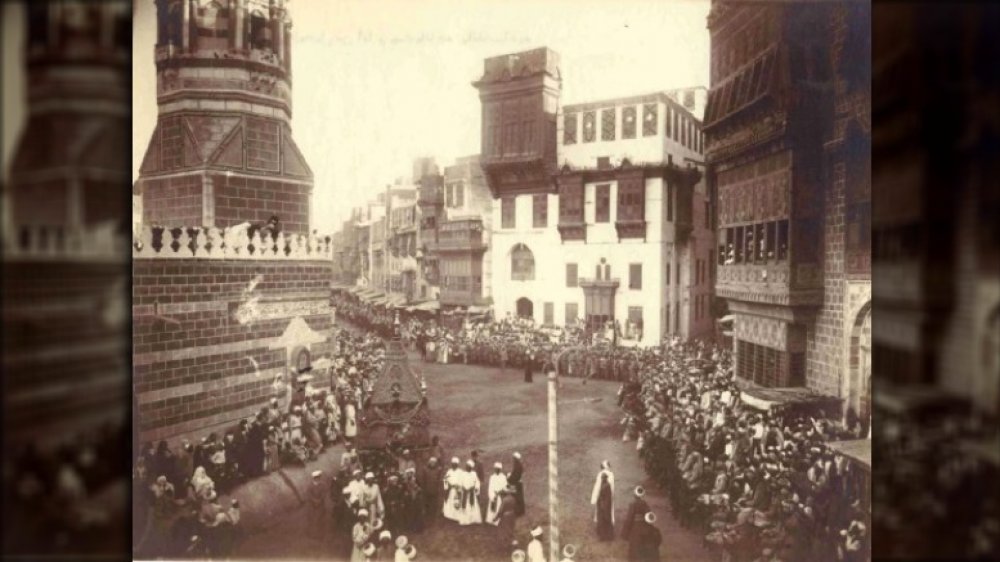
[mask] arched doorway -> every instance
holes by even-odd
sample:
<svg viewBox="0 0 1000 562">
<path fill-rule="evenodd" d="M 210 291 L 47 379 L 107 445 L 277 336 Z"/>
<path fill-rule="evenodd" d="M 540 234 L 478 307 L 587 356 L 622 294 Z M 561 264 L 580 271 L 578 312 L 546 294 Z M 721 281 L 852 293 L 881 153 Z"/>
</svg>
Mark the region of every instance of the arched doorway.
<svg viewBox="0 0 1000 562">
<path fill-rule="evenodd" d="M 533 302 L 524 296 L 516 301 L 516 313 L 518 317 L 525 318 L 533 318 Z"/>
<path fill-rule="evenodd" d="M 862 306 L 856 317 L 851 330 L 849 364 L 849 376 L 845 407 L 845 413 L 848 418 L 855 417 L 861 425 L 862 435 L 869 434 L 871 419 L 871 352 L 872 345 L 871 332 L 871 301 Z"/>
</svg>

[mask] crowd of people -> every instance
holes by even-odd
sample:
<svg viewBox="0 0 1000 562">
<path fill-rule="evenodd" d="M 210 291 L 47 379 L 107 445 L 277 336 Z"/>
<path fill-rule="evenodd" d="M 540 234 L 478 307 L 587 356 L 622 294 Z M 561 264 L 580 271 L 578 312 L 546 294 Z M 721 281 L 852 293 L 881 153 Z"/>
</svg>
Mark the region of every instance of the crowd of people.
<svg viewBox="0 0 1000 562">
<path fill-rule="evenodd" d="M 881 415 L 873 431 L 873 440 L 879 444 L 879 460 L 873 468 L 873 500 L 879 508 L 873 511 L 873 534 L 878 537 L 875 558 L 896 559 L 911 558 L 989 560 L 1000 560 L 1000 480 L 997 425 L 974 412 L 952 412 L 942 415 L 934 415 L 930 420 L 900 419 L 890 415 Z M 977 448 L 968 448 L 969 443 L 980 444 Z"/>
<path fill-rule="evenodd" d="M 498 321 L 464 322 L 450 328 L 434 319 L 409 318 L 403 325 L 404 337 L 430 361 L 535 369 L 550 368 L 559 351 L 574 348 L 572 353 L 560 354 L 560 374 L 622 382 L 619 399 L 625 413 L 622 423 L 625 440 L 634 440 L 650 476 L 667 492 L 673 512 L 683 525 L 704 535 L 705 545 L 725 561 L 858 561 L 870 559 L 869 469 L 827 446 L 828 442 L 861 438 L 868 434 L 867 420 L 851 418 L 849 427 L 803 410 L 761 411 L 742 403 L 733 373 L 731 353 L 701 342 L 685 343 L 675 338 L 658 347 L 624 347 L 611 344 L 611 338 L 584 329 L 555 331 L 538 328 L 531 320 L 506 318 Z M 347 293 L 337 303 L 337 311 L 351 321 L 378 331 L 392 331 L 394 312 L 366 304 Z M 601 541 L 613 534 L 605 520 L 596 529 Z M 601 483 L 595 482 L 594 506 L 600 498 Z"/>
<path fill-rule="evenodd" d="M 538 327 L 532 320 L 508 316 L 497 321 L 485 314 L 474 319 L 462 318 L 450 323 L 431 316 L 412 314 L 400 321 L 401 337 L 408 348 L 420 352 L 424 361 L 446 364 L 468 364 L 517 369 L 533 372 L 552 367 L 551 361 L 562 350 L 573 348 L 575 353 L 564 355 L 561 360 L 562 371 L 570 376 L 621 381 L 631 380 L 636 377 L 643 359 L 649 354 L 647 348 L 615 346 L 615 328 L 595 330 L 582 326 L 563 328 Z M 340 292 L 334 301 L 338 316 L 368 331 L 387 337 L 393 333 L 399 312 L 369 304 L 349 293 Z"/>
<path fill-rule="evenodd" d="M 849 428 L 826 419 L 816 420 L 803 410 L 761 411 L 743 404 L 734 378 L 730 353 L 701 344 L 673 342 L 644 364 L 637 379 L 622 385 L 618 398 L 625 413 L 623 440 L 634 440 L 651 478 L 667 492 L 673 512 L 683 526 L 704 534 L 706 545 L 724 560 L 772 562 L 777 561 L 863 561 L 869 559 L 871 521 L 867 501 L 866 469 L 828 446 L 828 442 L 863 437 L 867 430 L 858 423 Z"/>
<path fill-rule="evenodd" d="M 237 485 L 287 466 L 303 466 L 334 444 L 355 438 L 358 433 L 358 412 L 384 362 L 384 342 L 376 336 L 340 331 L 335 338 L 336 356 L 328 370 L 331 377 L 330 389 L 314 389 L 310 381 L 316 375 L 310 372 L 292 373 L 289 380 L 279 374 L 273 384 L 273 398 L 253 415 L 238 422 L 224 432 L 211 432 L 194 443 L 184 440 L 175 452 L 166 441 L 143 444 L 134 465 L 133 488 L 139 512 L 147 515 L 142 536 L 135 542 L 137 553 L 147 557 L 200 556 L 224 556 L 230 551 L 239 521 L 238 502 L 226 508 L 220 504 L 219 495 L 227 493 Z"/>
<path fill-rule="evenodd" d="M 126 527 L 126 512 L 117 505 L 123 494 L 115 495 L 114 488 L 124 482 L 120 472 L 127 432 L 124 426 L 107 423 L 93 429 L 76 434 L 53 448 L 42 448 L 31 441 L 4 457 L 4 492 L 5 512 L 18 515 L 5 523 L 4 552 L 15 556 L 23 552 L 58 555 L 70 552 L 97 552 L 117 550 L 127 544 L 127 533 L 115 532 Z"/>
<path fill-rule="evenodd" d="M 524 551 L 514 536 L 514 520 L 524 514 L 521 455 L 514 453 L 508 468 L 498 461 L 488 473 L 475 450 L 466 461 L 446 456 L 436 438 L 430 451 L 412 452 L 392 443 L 383 450 L 358 452 L 353 443 L 357 435 L 357 416 L 385 359 L 383 337 L 397 337 L 432 361 L 533 369 L 551 369 L 558 356 L 562 374 L 618 381 L 624 440 L 633 441 L 652 479 L 667 492 L 673 513 L 683 525 L 704 535 L 705 545 L 725 560 L 753 562 L 866 560 L 869 556 L 871 527 L 865 471 L 826 443 L 867 434 L 860 422 L 849 427 L 794 411 L 760 411 L 743 404 L 734 378 L 730 353 L 701 343 L 664 342 L 661 347 L 619 347 L 586 330 L 549 331 L 522 319 L 466 321 L 456 326 L 412 316 L 401 320 L 395 312 L 370 306 L 343 292 L 337 304 L 337 315 L 362 329 L 361 334 L 345 330 L 338 333 L 329 370 L 331 391 L 314 391 L 300 379 L 275 382 L 276 397 L 256 414 L 219 436 L 210 434 L 197 444 L 185 443 L 176 455 L 165 443 L 145 446 L 136 466 L 136 480 L 150 509 L 151 524 L 139 544 L 146 555 L 227 554 L 239 525 L 239 505 L 220 506 L 218 496 L 236 484 L 288 464 L 305 464 L 335 442 L 345 442 L 346 450 L 338 467 L 313 472 L 307 503 L 314 512 L 311 534 L 321 537 L 330 527 L 349 544 L 351 561 L 406 560 L 417 552 L 412 539 L 442 519 L 461 526 L 488 524 L 496 527 L 497 549 L 533 561 L 542 559 L 541 528 L 534 528 Z M 632 560 L 658 560 L 659 531 L 639 488 L 621 528 Z M 600 541 L 614 537 L 614 502 L 604 491 L 613 487 L 613 472 L 602 470 L 594 486 L 595 530 Z"/>
</svg>

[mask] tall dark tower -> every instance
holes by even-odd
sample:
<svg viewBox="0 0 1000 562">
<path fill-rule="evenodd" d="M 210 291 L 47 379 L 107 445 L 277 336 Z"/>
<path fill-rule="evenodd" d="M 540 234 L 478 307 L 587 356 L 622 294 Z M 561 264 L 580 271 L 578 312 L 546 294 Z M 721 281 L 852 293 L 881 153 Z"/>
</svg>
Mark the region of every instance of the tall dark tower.
<svg viewBox="0 0 1000 562">
<path fill-rule="evenodd" d="M 128 185 L 127 164 L 130 86 L 127 75 L 131 45 L 131 21 L 128 6 L 123 2 L 28 2 L 25 7 L 27 14 L 27 37 L 25 45 L 27 119 L 11 164 L 5 212 L 6 234 L 25 240 L 37 238 L 35 230 L 48 229 L 58 235 L 53 243 L 76 245 L 83 230 L 101 223 L 125 221 L 125 206 L 108 203 L 120 201 L 122 185 Z"/>
<path fill-rule="evenodd" d="M 555 171 L 557 164 L 556 130 L 561 84 L 558 54 L 547 47 L 485 59 L 483 76 L 472 84 L 479 90 L 482 110 L 481 164 L 493 196 L 546 192 L 553 191 L 550 175 Z"/>
<path fill-rule="evenodd" d="M 224 227 L 248 221 L 261 223 L 278 214 L 285 232 L 305 235 L 309 229 L 309 199 L 312 188 L 312 173 L 291 137 L 291 27 L 284 0 L 156 0 L 158 25 L 155 52 L 157 88 L 158 120 L 141 167 L 138 188 L 143 195 L 143 223 L 154 225 Z"/>
<path fill-rule="evenodd" d="M 23 64 L 26 91 L 9 94 L 23 106 L 24 121 L 3 186 L 2 352 L 4 491 L 3 516 L 6 525 L 2 543 L 3 558 L 58 558 L 115 557 L 128 548 L 127 511 L 114 501 L 103 504 L 105 521 L 83 533 L 52 533 L 80 504 L 70 501 L 57 511 L 22 518 L 22 498 L 35 503 L 51 498 L 69 473 L 81 478 L 87 500 L 118 497 L 128 483 L 116 464 L 128 448 L 125 437 L 128 388 L 127 339 L 127 209 L 122 198 L 129 190 L 129 55 L 131 47 L 131 15 L 127 1 L 88 2 L 76 1 L 13 3 L 3 6 L 4 32 L 25 25 L 26 39 L 4 56 L 4 64 Z M 38 496 L 23 496 L 26 482 L 34 481 Z M 38 471 L 49 463 L 59 471 Z M 76 459 L 95 459 L 89 467 Z"/>
</svg>

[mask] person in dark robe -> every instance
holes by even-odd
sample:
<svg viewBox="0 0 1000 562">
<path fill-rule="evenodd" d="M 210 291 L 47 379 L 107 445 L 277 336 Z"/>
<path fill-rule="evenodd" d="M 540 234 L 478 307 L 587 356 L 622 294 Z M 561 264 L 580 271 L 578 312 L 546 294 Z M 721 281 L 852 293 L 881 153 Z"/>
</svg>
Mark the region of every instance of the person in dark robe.
<svg viewBox="0 0 1000 562">
<path fill-rule="evenodd" d="M 512 468 L 508 476 L 508 485 L 512 487 L 514 491 L 513 493 L 516 507 L 516 515 L 521 516 L 525 514 L 525 507 L 523 483 L 523 467 L 521 455 L 518 451 L 513 454 Z"/>
<path fill-rule="evenodd" d="M 480 492 L 480 496 L 486 489 L 486 483 L 487 481 L 483 464 L 479 456 L 480 450 L 474 449 L 471 453 L 471 459 L 474 465 L 474 471 L 477 475 L 479 482 L 482 484 Z M 486 502 L 482 502 L 482 496 L 476 499 L 481 509 L 486 506 Z"/>
<path fill-rule="evenodd" d="M 266 411 L 261 411 L 250 425 L 247 435 L 247 468 L 250 476 L 255 477 L 262 475 L 264 470 L 265 444 L 267 437 L 267 431 L 265 421 L 266 415 Z"/>
<path fill-rule="evenodd" d="M 322 540 L 326 526 L 325 519 L 326 512 L 325 497 L 326 495 L 323 489 L 321 480 L 322 474 L 322 470 L 316 470 L 311 473 L 312 481 L 308 491 L 308 503 L 309 509 L 308 513 L 307 534 L 311 539 Z"/>
<path fill-rule="evenodd" d="M 602 474 L 596 509 L 597 511 L 596 532 L 600 541 L 604 542 L 613 540 L 614 536 L 614 532 L 612 516 L 613 503 L 612 502 L 612 490 L 607 474 Z"/>
<path fill-rule="evenodd" d="M 433 524 L 437 519 L 442 507 L 443 479 L 443 471 L 437 457 L 432 456 L 428 460 L 427 465 L 420 471 L 418 481 L 422 493 L 423 501 L 423 515 L 422 520 L 425 525 Z"/>
<path fill-rule="evenodd" d="M 385 507 L 385 523 L 388 530 L 395 535 L 402 533 L 403 516 L 403 491 L 399 482 L 399 478 L 396 474 L 392 474 L 388 479 L 388 483 L 382 492 L 382 496 Z"/>
<path fill-rule="evenodd" d="M 516 491 L 513 486 L 508 486 L 501 494 L 501 501 L 499 511 L 499 521 L 497 527 L 497 543 L 500 550 L 506 552 L 514 539 L 516 520 L 518 516 L 517 509 L 517 503 L 515 497 Z"/>
<path fill-rule="evenodd" d="M 526 356 L 524 360 L 524 383 L 531 383 L 533 380 L 534 356 L 533 352 L 529 351 Z"/>
<path fill-rule="evenodd" d="M 404 473 L 403 488 L 403 531 L 410 533 L 419 533 L 423 531 L 423 525 L 424 515 L 423 511 L 424 503 L 423 494 L 416 477 L 415 469 L 409 469 Z"/>
<path fill-rule="evenodd" d="M 439 437 L 435 435 L 436 436 L 432 436 L 431 443 L 430 455 L 436 458 L 439 463 L 443 461 L 446 457 L 443 448 L 440 444 Z"/>
<path fill-rule="evenodd" d="M 659 548 L 662 541 L 662 534 L 654 525 L 656 518 L 655 512 L 648 512 L 634 527 L 629 541 L 628 558 L 630 562 L 659 562 Z"/>
<path fill-rule="evenodd" d="M 632 502 L 629 507 L 623 522 L 620 537 L 625 540 L 631 540 L 633 532 L 646 513 L 650 513 L 650 508 L 644 499 L 645 491 L 642 486 L 637 486 L 634 491 L 634 497 Z"/>
<path fill-rule="evenodd" d="M 234 457 L 239 470 L 239 476 L 242 478 L 247 478 L 251 476 L 251 470 L 249 466 L 248 449 L 248 439 L 249 425 L 246 419 L 240 421 L 239 425 L 233 437 L 232 449 L 235 454 Z"/>
</svg>

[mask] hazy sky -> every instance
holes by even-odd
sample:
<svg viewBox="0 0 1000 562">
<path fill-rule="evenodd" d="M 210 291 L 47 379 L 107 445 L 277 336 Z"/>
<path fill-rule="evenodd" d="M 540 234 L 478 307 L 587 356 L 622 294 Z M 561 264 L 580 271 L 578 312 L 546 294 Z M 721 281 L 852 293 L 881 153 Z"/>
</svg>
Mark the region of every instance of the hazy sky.
<svg viewBox="0 0 1000 562">
<path fill-rule="evenodd" d="M 293 136 L 314 172 L 313 227 L 332 233 L 353 207 L 361 205 L 398 176 L 409 177 L 414 156 L 433 155 L 442 167 L 457 157 L 480 152 L 480 109 L 477 91 L 470 84 L 482 75 L 483 58 L 547 45 L 561 55 L 563 104 L 708 84 L 709 40 L 705 19 L 710 7 L 709 0 L 544 0 L 522 1 L 500 0 L 294 0 L 288 4 L 292 22 Z M 154 47 L 155 39 L 155 8 L 153 0 L 137 0 L 133 65 L 133 174 L 135 178 L 156 120 Z"/>
</svg>

